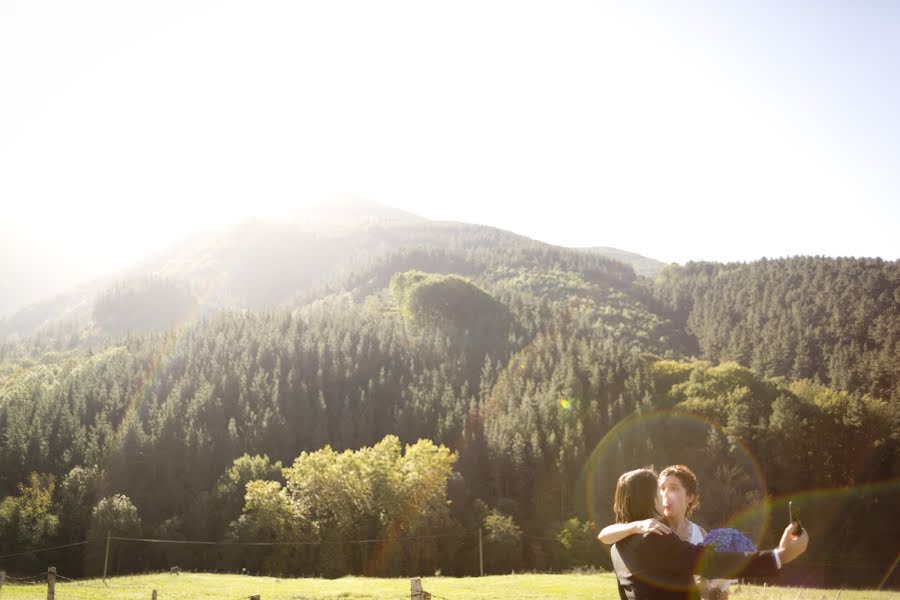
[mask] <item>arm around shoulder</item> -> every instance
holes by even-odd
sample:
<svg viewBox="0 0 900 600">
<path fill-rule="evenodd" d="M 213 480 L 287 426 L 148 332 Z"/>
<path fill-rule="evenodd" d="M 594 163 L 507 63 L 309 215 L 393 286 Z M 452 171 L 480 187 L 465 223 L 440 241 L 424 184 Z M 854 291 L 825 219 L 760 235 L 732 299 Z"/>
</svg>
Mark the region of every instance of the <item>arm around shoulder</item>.
<svg viewBox="0 0 900 600">
<path fill-rule="evenodd" d="M 613 544 L 634 534 L 634 523 L 616 523 L 605 527 L 598 533 L 598 540 L 603 543 L 609 545 Z"/>
<path fill-rule="evenodd" d="M 605 544 L 613 544 L 634 534 L 654 533 L 659 535 L 663 535 L 672 532 L 666 525 L 655 519 L 646 519 L 646 520 L 612 524 L 603 528 L 598 535 L 598 540 Z"/>
</svg>

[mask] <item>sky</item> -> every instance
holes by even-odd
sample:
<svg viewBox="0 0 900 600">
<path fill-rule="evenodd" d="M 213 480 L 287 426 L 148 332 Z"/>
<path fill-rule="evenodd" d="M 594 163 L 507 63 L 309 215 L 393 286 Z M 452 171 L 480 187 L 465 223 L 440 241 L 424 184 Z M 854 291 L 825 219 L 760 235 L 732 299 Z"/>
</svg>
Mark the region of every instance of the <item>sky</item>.
<svg viewBox="0 0 900 600">
<path fill-rule="evenodd" d="M 0 1 L 0 253 L 0 284 L 55 274 L 53 285 L 125 266 L 195 230 L 235 222 L 247 216 L 295 213 L 310 203 L 345 195 L 366 198 L 429 218 L 487 224 L 562 246 L 614 246 L 667 262 L 748 260 L 800 255 L 900 257 L 900 3 L 811 1 L 605 2 L 454 1 L 124 2 Z"/>
</svg>

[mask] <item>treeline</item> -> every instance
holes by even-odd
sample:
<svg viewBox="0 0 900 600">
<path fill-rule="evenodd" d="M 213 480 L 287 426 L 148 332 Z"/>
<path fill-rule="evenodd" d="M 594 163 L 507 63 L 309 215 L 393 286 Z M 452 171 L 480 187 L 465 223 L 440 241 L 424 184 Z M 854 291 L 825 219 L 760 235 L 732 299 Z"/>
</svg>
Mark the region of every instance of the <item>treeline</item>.
<svg viewBox="0 0 900 600">
<path fill-rule="evenodd" d="M 714 361 L 734 361 L 766 374 L 815 380 L 845 390 L 865 392 L 900 403 L 900 262 L 869 259 L 799 257 L 790 259 L 764 260 L 746 264 L 690 263 L 683 267 L 668 267 L 658 277 L 658 296 L 697 339 L 704 357 Z"/>
<path fill-rule="evenodd" d="M 863 390 L 839 391 L 819 383 L 767 377 L 743 366 L 690 361 L 696 344 L 677 324 L 688 312 L 620 265 L 592 257 L 562 258 L 541 269 L 539 255 L 525 248 L 517 268 L 484 262 L 466 277 L 391 270 L 398 264 L 427 271 L 448 272 L 426 260 L 479 255 L 415 250 L 369 266 L 348 291 L 372 284 L 371 294 L 338 294 L 295 308 L 262 313 L 232 312 L 180 327 L 124 337 L 102 349 L 36 353 L 26 342 L 3 349 L 0 381 L 0 554 L 115 535 L 197 540 L 310 542 L 307 546 L 226 547 L 201 551 L 178 546 L 122 548 L 113 566 L 121 571 L 179 565 L 185 568 L 244 568 L 289 574 L 400 573 L 439 568 L 446 574 L 472 574 L 477 568 L 477 531 L 482 528 L 489 570 L 558 569 L 607 561 L 594 539 L 597 527 L 611 521 L 611 488 L 620 471 L 649 463 L 685 462 L 700 475 L 704 495 L 697 521 L 713 527 L 759 500 L 760 488 L 776 496 L 809 490 L 862 489 L 828 525 L 843 528 L 835 539 L 815 521 L 809 527 L 823 542 L 809 552 L 816 563 L 846 561 L 847 548 L 867 570 L 830 569 L 828 583 L 872 583 L 890 538 L 897 490 L 878 486 L 898 476 L 898 403 Z M 56 563 L 87 573 L 97 568 L 98 541 L 84 554 L 57 554 Z M 3 562 L 11 571 L 44 565 L 47 556 L 23 555 Z M 391 539 L 397 543 L 364 547 L 359 539 Z"/>
</svg>

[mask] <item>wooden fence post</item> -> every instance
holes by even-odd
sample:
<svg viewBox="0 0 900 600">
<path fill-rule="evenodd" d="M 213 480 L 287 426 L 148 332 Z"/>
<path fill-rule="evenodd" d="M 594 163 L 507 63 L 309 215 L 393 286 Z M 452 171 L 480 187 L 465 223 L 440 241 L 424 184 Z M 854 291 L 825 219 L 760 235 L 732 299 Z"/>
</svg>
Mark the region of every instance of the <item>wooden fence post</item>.
<svg viewBox="0 0 900 600">
<path fill-rule="evenodd" d="M 47 600 L 55 600 L 56 568 L 51 566 L 48 570 L 47 575 L 48 579 Z"/>
<path fill-rule="evenodd" d="M 411 600 L 431 600 L 431 594 L 423 590 L 420 577 L 415 577 L 410 579 L 411 591 Z"/>
<path fill-rule="evenodd" d="M 157 600 L 157 590 L 153 589 L 155 590 L 152 590 L 152 595 L 151 600 Z"/>
<path fill-rule="evenodd" d="M 881 580 L 879 584 L 877 589 L 881 590 L 885 584 L 890 578 L 897 566 L 900 561 L 900 552 L 896 556 L 894 561 L 891 567 L 886 574 Z"/>
<path fill-rule="evenodd" d="M 105 555 L 104 561 L 103 574 L 103 583 L 105 584 L 106 582 L 107 568 L 109 552 L 110 533 L 108 529 L 107 535 Z"/>
<path fill-rule="evenodd" d="M 483 560 L 482 533 L 482 528 L 480 527 L 478 531 L 478 538 L 479 560 L 479 568 L 480 576 L 484 577 Z"/>
</svg>

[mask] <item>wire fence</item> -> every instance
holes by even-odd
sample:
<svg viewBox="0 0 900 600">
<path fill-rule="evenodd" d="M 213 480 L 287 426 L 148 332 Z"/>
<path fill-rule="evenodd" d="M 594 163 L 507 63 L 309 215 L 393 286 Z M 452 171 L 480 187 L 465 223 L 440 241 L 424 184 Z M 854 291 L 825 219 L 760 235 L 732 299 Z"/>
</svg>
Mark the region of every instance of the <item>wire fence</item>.
<svg viewBox="0 0 900 600">
<path fill-rule="evenodd" d="M 177 540 L 109 536 L 109 540 L 172 544 L 195 545 L 227 546 L 318 546 L 332 543 L 349 544 L 367 544 L 444 538 L 455 537 L 451 534 L 428 535 L 350 540 L 342 540 L 338 542 L 333 542 L 318 540 L 274 542 L 261 542 L 231 541 L 227 540 L 219 541 Z M 84 544 L 88 542 L 80 542 L 72 545 Z"/>
<path fill-rule="evenodd" d="M 145 585 L 130 583 L 121 577 L 107 580 L 105 564 L 103 579 L 77 578 L 55 573 L 52 578 L 68 589 L 80 589 L 110 592 L 115 591 L 129 592 L 157 600 L 190 598 L 191 594 L 173 590 L 154 590 Z M 109 535 L 105 540 L 130 543 L 160 544 L 217 547 L 262 547 L 319 546 L 329 543 L 319 540 L 285 541 L 250 541 L 228 540 L 217 541 L 197 540 L 184 540 L 115 536 Z M 28 587 L 49 586 L 49 572 L 43 572 L 31 575 L 9 575 L 2 571 L 4 563 L 0 560 L 0 598 L 4 587 Z M 364 545 L 384 543 L 410 542 L 452 537 L 451 534 L 430 534 L 428 535 L 348 540 L 344 540 L 339 543 Z M 78 542 L 19 551 L 0 555 L 0 559 L 6 559 L 83 547 L 90 543 L 98 543 L 104 540 L 85 540 Z M 849 562 L 820 562 L 804 561 L 806 566 L 822 569 L 837 567 L 848 569 L 864 569 L 871 571 L 880 569 L 877 565 Z M 891 578 L 897 570 L 900 554 L 897 554 L 886 573 L 881 566 L 878 589 L 886 585 L 888 589 L 896 587 L 896 580 Z M 399 597 L 426 600 L 456 600 L 422 590 L 420 597 L 414 592 Z M 298 600 L 316 600 L 316 596 L 293 595 Z M 179 574 L 178 567 L 174 567 L 171 574 Z M 234 598 L 253 598 L 245 594 Z M 156 574 L 164 574 L 167 570 L 158 570 Z M 546 540 L 553 539 L 541 537 L 535 539 Z M 216 597 L 227 598 L 227 594 Z M 809 581 L 802 584 L 809 585 Z"/>
<path fill-rule="evenodd" d="M 62 545 L 22 551 L 3 555 L 0 555 L 0 559 L 10 558 L 15 557 L 38 553 L 84 545 L 88 543 L 86 539 L 85 541 L 76 542 Z"/>
<path fill-rule="evenodd" d="M 177 589 L 176 584 L 167 586 L 156 580 L 151 583 L 129 583 L 126 578 L 117 578 L 106 580 L 72 578 L 56 572 L 53 566 L 46 572 L 27 577 L 8 577 L 0 570 L 0 597 L 2 597 L 4 588 L 8 591 L 12 588 L 27 588 L 35 591 L 34 595 L 29 592 L 28 598 L 43 598 L 45 587 L 47 600 L 64 600 L 68 598 L 83 598 L 83 594 L 73 592 L 95 592 L 90 598 L 126 598 L 157 600 L 196 600 L 198 593 L 197 587 L 202 583 L 206 597 L 211 591 L 218 600 L 262 600 L 266 598 L 285 598 L 284 592 L 275 594 L 240 592 L 222 587 L 217 590 L 211 590 L 208 574 L 196 574 L 205 578 L 201 581 L 195 582 L 191 589 Z M 376 597 L 387 600 L 452 600 L 446 597 L 422 592 L 412 592 L 408 594 L 381 594 Z M 311 595 L 289 592 L 291 600 L 324 600 L 335 597 L 331 594 L 324 596 Z M 410 581 L 419 581 L 418 577 Z"/>
<path fill-rule="evenodd" d="M 176 589 L 154 581 L 152 585 L 132 583 L 119 578 L 106 581 L 72 578 L 58 573 L 51 567 L 47 572 L 24 577 L 8 577 L 0 570 L 0 599 L 4 588 L 23 587 L 34 589 L 37 593 L 26 596 L 30 598 L 44 598 L 43 590 L 37 590 L 37 586 L 47 586 L 47 600 L 66 600 L 70 598 L 122 598 L 148 600 L 196 600 L 198 593 L 196 589 Z M 762 600 L 840 600 L 845 590 L 826 590 L 805 588 L 769 589 L 765 586 L 740 586 L 731 592 L 739 598 L 752 598 Z M 204 589 L 207 598 L 211 591 L 218 600 L 275 600 L 287 598 L 294 600 L 326 600 L 335 598 L 334 592 L 323 595 L 305 595 L 294 590 L 290 591 L 253 593 L 222 589 L 218 590 Z M 421 578 L 410 578 L 410 593 L 394 593 L 366 594 L 364 596 L 388 600 L 462 600 L 463 596 L 450 597 L 429 592 L 423 588 Z M 502 594 L 495 596 L 489 591 L 478 596 L 481 598 L 510 596 Z M 209 588 L 209 574 L 195 574 L 207 577 L 200 583 Z M 85 596 L 72 591 L 96 592 L 93 596 Z M 533 593 L 527 598 L 538 598 Z M 878 596 L 892 599 L 896 596 Z M 345 592 L 338 597 L 344 597 L 349 594 Z"/>
<path fill-rule="evenodd" d="M 462 536 L 455 534 L 429 534 L 423 535 L 347 540 L 309 540 L 283 541 L 197 540 L 112 536 L 90 540 L 86 540 L 54 546 L 24 550 L 0 555 L 0 560 L 31 555 L 92 544 L 101 544 L 107 540 L 113 541 L 192 546 L 229 547 L 312 547 L 332 545 L 364 545 L 419 541 L 447 538 L 468 538 L 468 535 Z M 842 559 L 838 561 L 815 561 L 804 559 L 803 564 L 812 567 L 839 567 L 852 570 L 877 570 L 879 567 L 871 563 Z M 545 542 L 559 542 L 558 538 L 521 534 L 523 539 Z"/>
</svg>

